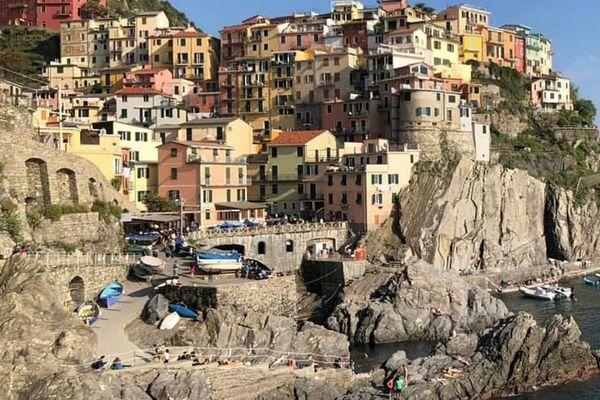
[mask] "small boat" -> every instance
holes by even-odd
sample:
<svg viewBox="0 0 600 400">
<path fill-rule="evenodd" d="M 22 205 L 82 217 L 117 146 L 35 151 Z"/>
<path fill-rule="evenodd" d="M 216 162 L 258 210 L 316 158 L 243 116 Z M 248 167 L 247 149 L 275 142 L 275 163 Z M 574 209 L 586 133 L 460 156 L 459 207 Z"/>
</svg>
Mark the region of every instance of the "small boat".
<svg viewBox="0 0 600 400">
<path fill-rule="evenodd" d="M 121 299 L 123 292 L 124 294 L 124 289 L 122 285 L 118 283 L 113 283 L 104 288 L 101 292 L 99 296 L 100 304 L 101 305 L 107 308 L 116 303 Z"/>
<path fill-rule="evenodd" d="M 77 312 L 78 316 L 86 325 L 91 326 L 95 322 L 96 322 L 100 315 L 100 308 L 95 302 L 91 301 L 87 301 L 82 305 L 80 306 Z"/>
<path fill-rule="evenodd" d="M 595 273 L 594 276 L 598 278 L 600 278 L 600 273 Z"/>
<path fill-rule="evenodd" d="M 556 293 L 556 297 L 557 299 L 562 298 L 571 298 L 572 296 L 572 292 L 571 288 L 562 287 L 557 285 L 545 284 L 540 286 L 539 287 L 547 291 L 551 291 L 555 293 Z"/>
<path fill-rule="evenodd" d="M 163 319 L 160 325 L 159 329 L 162 330 L 169 330 L 174 328 L 179 322 L 181 318 L 177 312 L 171 312 Z"/>
<path fill-rule="evenodd" d="M 586 284 L 596 287 L 600 286 L 600 279 L 596 279 L 585 276 L 583 279 Z"/>
<path fill-rule="evenodd" d="M 163 270 L 164 268 L 164 262 L 160 258 L 149 256 L 144 256 L 140 258 L 140 264 L 141 264 L 146 267 L 152 269 L 155 273 Z"/>
<path fill-rule="evenodd" d="M 231 261 L 223 260 L 216 262 L 207 262 L 209 263 L 198 262 L 198 267 L 205 272 L 210 273 L 220 273 L 235 272 L 241 269 L 243 265 L 240 261 Z"/>
<path fill-rule="evenodd" d="M 178 313 L 181 317 L 190 318 L 198 318 L 198 314 L 197 313 L 182 305 L 178 304 L 170 304 L 169 307 L 169 311 Z"/>
<path fill-rule="evenodd" d="M 554 300 L 556 296 L 556 293 L 552 291 L 548 291 L 540 287 L 534 288 L 536 289 L 532 289 L 525 287 L 520 287 L 519 290 L 522 293 L 527 297 L 542 300 Z"/>
<path fill-rule="evenodd" d="M 222 260 L 231 261 L 231 260 L 238 261 L 242 256 L 237 252 L 234 251 L 230 252 L 205 252 L 199 251 L 196 255 L 198 261 L 209 260 L 224 261 Z"/>
<path fill-rule="evenodd" d="M 143 280 L 147 281 L 149 279 L 154 275 L 154 271 L 150 268 L 143 265 L 136 265 L 132 267 L 132 274 L 136 277 Z"/>
</svg>

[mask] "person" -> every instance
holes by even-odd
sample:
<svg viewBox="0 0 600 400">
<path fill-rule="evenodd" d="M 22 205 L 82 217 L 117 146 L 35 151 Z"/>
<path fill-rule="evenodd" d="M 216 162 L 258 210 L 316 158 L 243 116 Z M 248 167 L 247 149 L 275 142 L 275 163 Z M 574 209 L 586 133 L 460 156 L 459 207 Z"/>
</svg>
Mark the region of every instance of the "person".
<svg viewBox="0 0 600 400">
<path fill-rule="evenodd" d="M 340 358 L 336 358 L 333 364 L 333 368 L 336 369 L 340 369 L 341 367 L 341 360 Z"/>
<path fill-rule="evenodd" d="M 91 365 L 92 369 L 97 370 L 102 370 L 106 366 L 105 357 L 103 354 L 100 358 Z"/>
<path fill-rule="evenodd" d="M 170 359 L 170 356 L 169 351 L 170 350 L 166 349 L 165 350 L 162 357 L 163 357 L 163 363 L 165 364 L 169 363 Z"/>
<path fill-rule="evenodd" d="M 124 367 L 119 357 L 116 357 L 113 362 L 111 366 L 111 369 L 114 370 L 122 370 Z"/>
<path fill-rule="evenodd" d="M 353 375 L 356 374 L 356 368 L 355 361 L 353 360 L 351 360 L 350 364 L 350 368 Z"/>
<path fill-rule="evenodd" d="M 167 259 L 171 257 L 172 257 L 172 252 L 169 245 L 165 245 L 164 248 L 165 255 Z"/>
<path fill-rule="evenodd" d="M 404 371 L 403 376 L 396 379 L 395 382 L 394 387 L 396 392 L 399 393 L 402 391 L 407 384 L 408 380 L 408 374 L 406 366 L 404 366 Z"/>
<path fill-rule="evenodd" d="M 185 350 L 182 354 L 177 357 L 177 361 L 186 361 L 188 358 L 187 350 L 186 352 Z"/>
<path fill-rule="evenodd" d="M 173 275 L 177 277 L 179 276 L 179 266 L 177 261 L 176 260 L 173 266 Z"/>
</svg>

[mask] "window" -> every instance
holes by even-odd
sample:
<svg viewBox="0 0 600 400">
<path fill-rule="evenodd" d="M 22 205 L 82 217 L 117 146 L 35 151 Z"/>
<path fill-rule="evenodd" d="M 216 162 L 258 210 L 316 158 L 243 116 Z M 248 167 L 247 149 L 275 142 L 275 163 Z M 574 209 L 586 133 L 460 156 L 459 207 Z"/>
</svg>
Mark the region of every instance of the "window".
<svg viewBox="0 0 600 400">
<path fill-rule="evenodd" d="M 356 196 L 356 204 L 362 204 L 362 193 L 357 193 Z"/>
<path fill-rule="evenodd" d="M 302 146 L 298 146 L 297 149 L 297 157 L 303 157 L 304 153 L 304 148 Z"/>
<path fill-rule="evenodd" d="M 271 147 L 271 157 L 273 158 L 277 158 L 277 147 Z"/>
<path fill-rule="evenodd" d="M 286 36 L 282 35 L 280 38 L 280 42 L 281 44 L 285 44 L 286 42 Z"/>
<path fill-rule="evenodd" d="M 177 168 L 171 168 L 171 172 L 170 175 L 172 180 L 177 180 L 178 176 L 178 172 Z"/>
<path fill-rule="evenodd" d="M 451 103 L 456 103 L 456 96 L 454 95 L 450 95 L 448 98 L 448 102 Z"/>
<path fill-rule="evenodd" d="M 373 194 L 372 197 L 372 204 L 383 204 L 383 194 L 379 193 L 380 194 Z"/>
<path fill-rule="evenodd" d="M 177 148 L 172 148 L 170 151 L 170 156 L 173 157 L 177 157 L 177 152 L 178 154 Z"/>
<path fill-rule="evenodd" d="M 388 177 L 388 183 L 391 184 L 398 184 L 399 182 L 399 178 L 398 174 L 389 174 Z"/>
<path fill-rule="evenodd" d="M 448 45 L 447 43 L 447 48 L 448 52 L 454 52 L 454 45 L 449 43 Z"/>
<path fill-rule="evenodd" d="M 333 186 L 333 175 L 329 175 L 327 176 L 328 182 L 328 186 Z"/>
<path fill-rule="evenodd" d="M 371 177 L 371 184 L 374 185 L 381 185 L 383 182 L 382 175 L 380 174 L 373 174 Z"/>
<path fill-rule="evenodd" d="M 208 203 L 212 203 L 213 199 L 212 192 L 212 190 L 204 190 L 203 193 L 203 202 Z"/>
<path fill-rule="evenodd" d="M 264 241 L 260 241 L 262 242 L 259 242 L 257 248 L 257 252 L 259 255 L 263 255 L 266 254 L 266 245 Z"/>
<path fill-rule="evenodd" d="M 434 41 L 434 49 L 439 50 L 441 49 L 441 42 L 439 41 Z"/>
<path fill-rule="evenodd" d="M 304 192 L 304 185 L 301 183 L 297 185 L 297 193 L 299 194 L 303 194 Z"/>
<path fill-rule="evenodd" d="M 331 193 L 329 193 L 328 196 L 328 204 L 333 204 L 334 200 L 333 198 L 333 194 Z"/>
<path fill-rule="evenodd" d="M 287 240 L 285 244 L 287 254 L 288 253 L 290 253 L 294 251 L 294 245 L 292 240 Z"/>
<path fill-rule="evenodd" d="M 273 195 L 279 194 L 278 193 L 278 186 L 277 184 L 273 184 L 271 188 L 272 189 L 271 191 Z"/>
<path fill-rule="evenodd" d="M 216 128 L 216 139 L 220 141 L 220 140 L 224 140 L 223 129 L 223 128 L 224 127 L 220 126 Z"/>
<path fill-rule="evenodd" d="M 237 192 L 237 201 L 245 201 L 245 190 L 243 189 L 238 189 Z"/>
<path fill-rule="evenodd" d="M 341 176 L 341 178 L 340 182 L 342 186 L 347 186 L 347 174 L 346 176 L 345 174 Z"/>
<path fill-rule="evenodd" d="M 168 193 L 168 195 L 169 199 L 174 201 L 180 199 L 180 195 L 179 190 L 170 190 Z"/>
<path fill-rule="evenodd" d="M 211 218 L 211 213 L 210 211 L 206 211 L 205 214 L 205 218 L 206 220 L 210 220 Z"/>
<path fill-rule="evenodd" d="M 355 185 L 360 186 L 362 185 L 362 175 L 358 174 L 360 175 L 356 175 L 355 184 Z"/>
<path fill-rule="evenodd" d="M 192 136 L 193 131 L 192 128 L 187 128 L 186 131 L 186 139 L 187 141 L 191 141 L 193 140 L 192 138 L 193 134 Z"/>
<path fill-rule="evenodd" d="M 335 66 L 339 66 L 340 64 L 340 58 L 338 57 L 334 57 L 334 64 Z"/>
</svg>

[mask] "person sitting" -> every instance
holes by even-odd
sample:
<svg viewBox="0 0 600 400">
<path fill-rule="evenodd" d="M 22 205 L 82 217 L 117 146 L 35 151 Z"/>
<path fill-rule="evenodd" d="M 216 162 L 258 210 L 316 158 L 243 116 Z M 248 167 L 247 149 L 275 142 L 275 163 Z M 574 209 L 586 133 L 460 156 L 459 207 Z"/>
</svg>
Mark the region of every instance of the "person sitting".
<svg viewBox="0 0 600 400">
<path fill-rule="evenodd" d="M 219 366 L 224 366 L 229 365 L 229 363 L 227 359 L 219 359 L 217 362 Z"/>
<path fill-rule="evenodd" d="M 119 357 L 115 358 L 111 366 L 111 370 L 120 370 L 124 369 L 124 367 Z"/>
<path fill-rule="evenodd" d="M 188 354 L 185 350 L 182 354 L 177 357 L 177 361 L 185 361 L 189 359 L 188 356 Z"/>
<path fill-rule="evenodd" d="M 92 362 L 91 368 L 95 370 L 103 370 L 106 365 L 105 357 L 103 354 L 98 360 L 93 363 Z"/>
</svg>

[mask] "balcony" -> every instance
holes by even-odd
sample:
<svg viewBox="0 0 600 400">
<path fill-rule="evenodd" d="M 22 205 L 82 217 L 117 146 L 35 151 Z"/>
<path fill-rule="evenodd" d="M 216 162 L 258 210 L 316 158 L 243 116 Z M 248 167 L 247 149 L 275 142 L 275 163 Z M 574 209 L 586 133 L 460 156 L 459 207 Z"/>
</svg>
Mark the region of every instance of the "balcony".
<svg viewBox="0 0 600 400">
<path fill-rule="evenodd" d="M 199 154 L 188 151 L 186 155 L 186 163 L 209 164 L 216 164 L 239 165 L 246 165 L 246 157 L 203 157 Z"/>
<path fill-rule="evenodd" d="M 319 87 L 330 87 L 335 86 L 335 82 L 332 80 L 322 80 L 324 81 L 319 81 L 317 85 Z"/>
<path fill-rule="evenodd" d="M 228 183 L 226 179 L 219 180 L 213 179 L 210 177 L 203 177 L 200 182 L 200 185 L 206 187 L 229 187 L 248 186 L 252 184 L 252 179 L 248 178 L 236 179 L 232 180 Z"/>
</svg>

